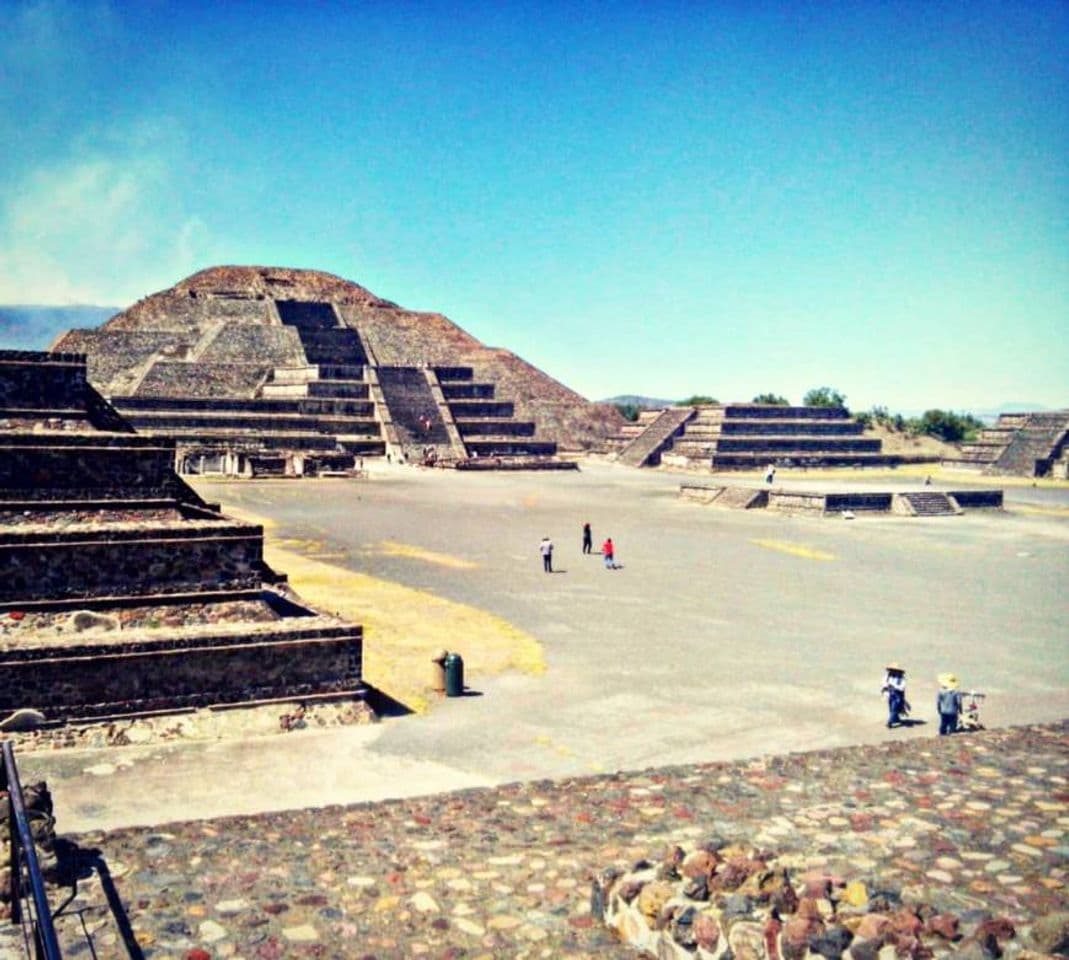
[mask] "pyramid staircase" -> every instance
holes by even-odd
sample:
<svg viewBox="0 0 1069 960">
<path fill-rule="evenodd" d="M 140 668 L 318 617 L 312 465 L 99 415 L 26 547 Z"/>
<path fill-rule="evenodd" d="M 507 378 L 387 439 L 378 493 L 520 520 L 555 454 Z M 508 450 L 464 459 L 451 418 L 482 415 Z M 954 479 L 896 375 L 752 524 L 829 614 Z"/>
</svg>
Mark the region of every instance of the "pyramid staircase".
<svg viewBox="0 0 1069 960">
<path fill-rule="evenodd" d="M 881 466 L 896 463 L 898 458 L 882 455 L 880 440 L 862 436 L 864 427 L 842 408 L 808 407 L 786 407 L 757 404 L 730 404 L 668 409 L 654 421 L 619 454 L 620 461 L 638 466 L 655 463 L 669 455 L 685 466 L 700 465 L 716 470 L 762 469 L 771 464 L 779 466 Z"/>
<path fill-rule="evenodd" d="M 892 512 L 921 517 L 950 516 L 960 515 L 964 512 L 952 495 L 938 492 L 925 491 L 923 492 L 895 494 L 892 508 Z"/>
<path fill-rule="evenodd" d="M 472 367 L 434 367 L 433 374 L 440 388 L 445 407 L 445 421 L 454 425 L 460 441 L 470 458 L 494 461 L 509 460 L 528 462 L 542 460 L 546 467 L 557 452 L 557 443 L 535 439 L 536 427 L 534 421 L 517 419 L 513 402 L 496 399 L 496 384 L 476 381 Z"/>
<path fill-rule="evenodd" d="M 85 358 L 76 354 L 0 352 L 0 614 L 0 667 L 6 680 L 0 687 L 0 716 L 24 706 L 39 709 L 52 722 L 285 699 L 303 701 L 362 698 L 360 627 L 315 613 L 272 587 L 283 580 L 263 563 L 263 528 L 228 519 L 200 499 L 174 472 L 175 442 L 114 430 L 121 422 L 86 382 Z M 30 410 L 38 419 L 28 426 Z"/>
<path fill-rule="evenodd" d="M 1069 452 L 1069 412 L 1031 413 L 1025 422 L 1014 434 L 1010 441 L 990 467 L 990 472 L 1004 474 L 1031 476 L 1046 476 L 1057 471 L 1064 479 L 1066 472 L 1066 459 Z M 1060 464 L 1061 470 L 1055 471 L 1055 464 Z"/>
<path fill-rule="evenodd" d="M 697 409 L 693 407 L 672 407 L 664 410 L 650 420 L 642 431 L 617 453 L 617 461 L 630 466 L 641 467 L 658 463 L 663 452 L 667 449 L 672 448 L 674 440 L 683 433 L 686 424 L 697 415 Z"/>
</svg>

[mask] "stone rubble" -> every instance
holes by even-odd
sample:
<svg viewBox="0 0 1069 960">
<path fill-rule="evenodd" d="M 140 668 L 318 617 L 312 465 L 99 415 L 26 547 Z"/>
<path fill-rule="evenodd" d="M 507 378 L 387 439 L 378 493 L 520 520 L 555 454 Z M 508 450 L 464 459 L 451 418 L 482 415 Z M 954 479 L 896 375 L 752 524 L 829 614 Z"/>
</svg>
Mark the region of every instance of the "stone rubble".
<svg viewBox="0 0 1069 960">
<path fill-rule="evenodd" d="M 515 784 L 412 799 L 92 833 L 69 838 L 85 860 L 75 895 L 59 916 L 66 955 L 125 958 L 122 927 L 109 909 L 102 880 L 115 885 L 132 935 L 147 960 L 343 958 L 347 960 L 541 958 L 727 957 L 746 958 L 844 957 L 859 960 L 956 955 L 974 959 L 1046 956 L 1069 950 L 1069 721 L 927 740 L 600 776 Z M 658 939 L 641 949 L 624 943 L 603 917 L 631 930 L 634 907 Z"/>
</svg>

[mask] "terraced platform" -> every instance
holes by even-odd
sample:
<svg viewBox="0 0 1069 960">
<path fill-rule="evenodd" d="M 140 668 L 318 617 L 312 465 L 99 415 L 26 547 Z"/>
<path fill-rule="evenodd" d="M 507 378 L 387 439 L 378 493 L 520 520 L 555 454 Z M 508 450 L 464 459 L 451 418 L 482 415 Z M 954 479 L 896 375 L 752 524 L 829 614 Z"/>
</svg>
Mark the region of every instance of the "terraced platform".
<svg viewBox="0 0 1069 960">
<path fill-rule="evenodd" d="M 845 514 L 864 514 L 885 513 L 913 517 L 960 516 L 966 510 L 1000 510 L 1003 506 L 1003 490 L 973 490 L 900 492 L 896 493 L 867 491 L 830 492 L 769 486 L 757 488 L 716 483 L 690 483 L 681 484 L 679 494 L 681 499 L 728 509 L 767 509 L 778 512 L 804 515 L 839 516 Z"/>
<path fill-rule="evenodd" d="M 207 504 L 175 474 L 175 441 L 111 430 L 125 425 L 87 383 L 84 358 L 70 355 L 0 352 L 0 667 L 6 679 L 0 690 L 0 715 L 31 707 L 53 725 L 79 719 L 274 699 L 324 696 L 363 697 L 361 627 L 319 615 L 284 593 L 283 579 L 263 563 L 263 528 L 229 519 Z M 24 430 L 10 412 L 39 409 L 44 429 Z M 50 429 L 63 413 L 68 429 Z"/>
<path fill-rule="evenodd" d="M 770 466 L 797 467 L 884 467 L 897 465 L 902 458 L 883 454 L 881 440 L 862 436 L 862 425 L 841 408 L 811 407 L 789 407 L 755 404 L 732 404 L 669 408 L 654 417 L 647 413 L 641 429 L 623 438 L 617 457 L 621 462 L 636 466 L 663 464 L 687 468 L 706 468 L 714 471 L 764 469 Z"/>
<path fill-rule="evenodd" d="M 1052 412 L 1001 414 L 995 426 L 983 429 L 976 440 L 963 444 L 957 458 L 945 461 L 948 466 L 979 470 L 987 474 L 1035 477 L 1048 476 L 1061 479 L 1069 478 L 1069 411 L 1050 411 Z"/>
</svg>

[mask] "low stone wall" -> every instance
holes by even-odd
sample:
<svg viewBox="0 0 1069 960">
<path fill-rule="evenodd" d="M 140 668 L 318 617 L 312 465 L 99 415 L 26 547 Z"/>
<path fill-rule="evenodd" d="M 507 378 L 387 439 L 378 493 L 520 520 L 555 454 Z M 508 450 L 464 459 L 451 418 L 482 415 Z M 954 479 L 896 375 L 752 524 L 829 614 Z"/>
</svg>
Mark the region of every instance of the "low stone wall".
<svg viewBox="0 0 1069 960">
<path fill-rule="evenodd" d="M 947 492 L 962 509 L 1002 509 L 1004 504 L 1004 490 L 960 490 Z"/>
<path fill-rule="evenodd" d="M 173 473 L 174 455 L 173 441 L 129 437 L 69 436 L 54 439 L 41 435 L 0 435 L 0 498 L 57 499 L 56 491 L 81 490 L 117 491 L 144 488 L 162 488 L 167 486 Z"/>
<path fill-rule="evenodd" d="M 86 385 L 84 358 L 77 354 L 59 354 L 53 355 L 22 351 L 0 351 L 0 409 L 38 409 L 61 410 L 83 408 Z"/>
<path fill-rule="evenodd" d="M 825 502 L 826 498 L 824 494 L 816 493 L 788 491 L 777 489 L 770 491 L 768 505 L 770 509 L 786 513 L 822 516 L 826 510 Z"/>
<path fill-rule="evenodd" d="M 893 495 L 889 493 L 867 493 L 825 494 L 817 492 L 799 491 L 790 491 L 778 488 L 769 492 L 769 508 L 783 512 L 799 514 L 821 515 L 846 511 L 855 512 L 886 512 L 891 510 Z"/>
<path fill-rule="evenodd" d="M 362 638 L 358 627 L 345 627 L 319 631 L 266 631 L 253 637 L 229 636 L 188 638 L 182 641 L 140 642 L 104 647 L 77 645 L 49 651 L 39 657 L 0 655 L 5 682 L 0 692 L 0 711 L 9 712 L 26 706 L 41 710 L 50 721 L 264 700 L 302 697 L 361 690 Z"/>
<path fill-rule="evenodd" d="M 105 529 L 89 532 L 72 530 L 42 532 L 6 531 L 0 536 L 0 568 L 5 572 L 0 582 L 0 604 L 108 596 L 141 596 L 255 589 L 259 586 L 262 557 L 262 528 L 242 525 L 223 525 L 209 531 L 210 524 L 196 523 L 188 531 L 173 526 L 150 529 Z"/>
<path fill-rule="evenodd" d="M 712 486 L 683 484 L 680 488 L 680 498 L 691 500 L 704 504 L 708 504 L 714 501 L 726 489 L 722 486 Z"/>
</svg>

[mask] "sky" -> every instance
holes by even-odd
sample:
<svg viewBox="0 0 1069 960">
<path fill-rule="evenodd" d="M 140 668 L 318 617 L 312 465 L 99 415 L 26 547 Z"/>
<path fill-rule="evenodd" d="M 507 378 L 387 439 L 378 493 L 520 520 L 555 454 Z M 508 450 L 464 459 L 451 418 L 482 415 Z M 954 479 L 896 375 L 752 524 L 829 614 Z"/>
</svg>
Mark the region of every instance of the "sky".
<svg viewBox="0 0 1069 960">
<path fill-rule="evenodd" d="M 1069 2 L 764 2 L 760 0 L 596 3 L 278 2 L 138 0 L 0 0 L 0 304 L 129 304 L 210 265 L 245 264 L 314 268 L 338 274 L 408 308 L 439 311 L 488 345 L 507 347 L 592 400 L 627 393 L 675 399 L 699 393 L 734 402 L 772 391 L 798 403 L 809 388 L 831 385 L 857 410 L 987 409 L 1010 401 L 1069 407 Z"/>
</svg>

